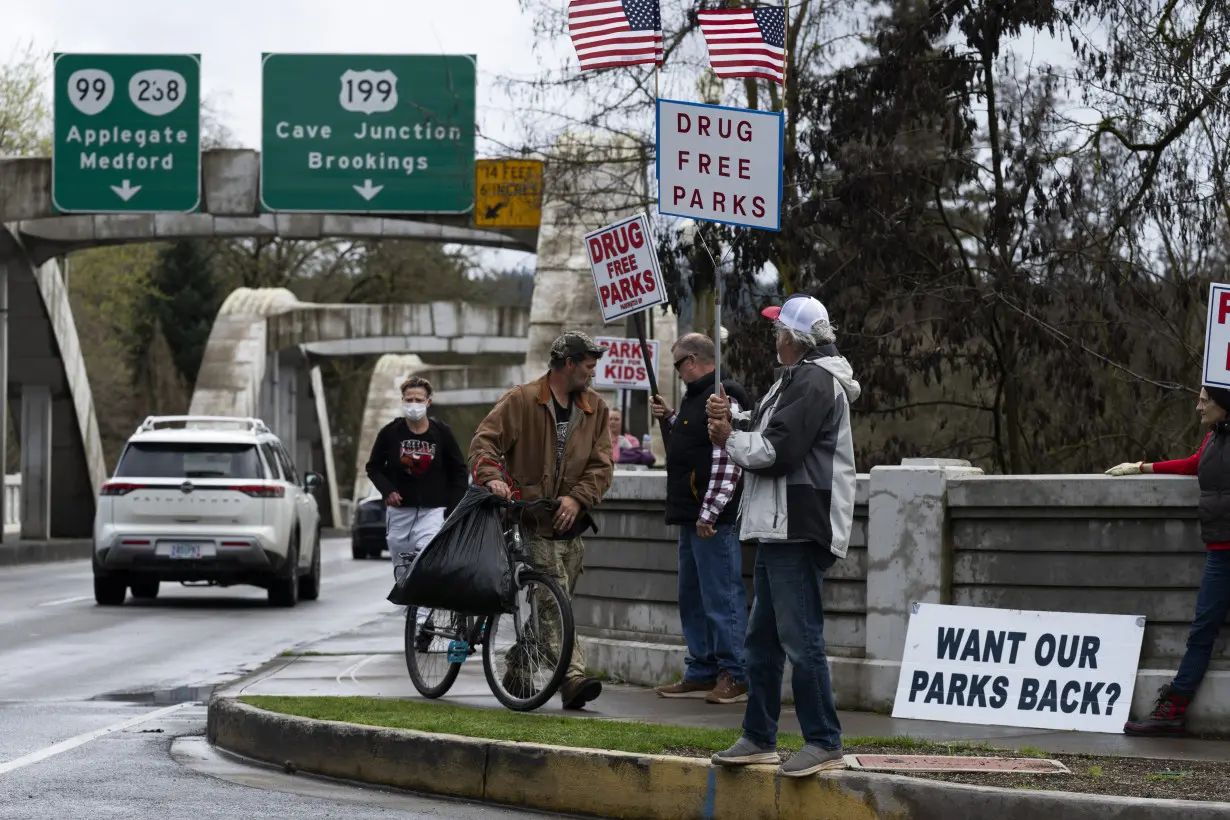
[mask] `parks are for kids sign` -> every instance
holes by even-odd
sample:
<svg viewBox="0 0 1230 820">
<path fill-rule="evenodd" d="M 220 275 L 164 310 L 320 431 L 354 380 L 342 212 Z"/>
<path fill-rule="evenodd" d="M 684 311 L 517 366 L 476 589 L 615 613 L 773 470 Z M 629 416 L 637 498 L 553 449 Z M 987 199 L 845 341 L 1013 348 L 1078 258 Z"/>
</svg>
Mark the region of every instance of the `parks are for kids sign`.
<svg viewBox="0 0 1230 820">
<path fill-rule="evenodd" d="M 1131 705 L 1145 622 L 1144 616 L 1028 611 L 916 603 L 912 608 L 892 717 L 965 723 L 1113 733 L 1121 733 Z"/>
<path fill-rule="evenodd" d="M 607 337 L 597 337 L 596 342 L 607 350 L 596 367 L 593 383 L 594 387 L 602 389 L 620 389 L 651 390 L 649 373 L 639 340 L 631 339 Z M 648 340 L 649 361 L 655 364 L 659 361 L 659 348 L 657 340 Z"/>
<path fill-rule="evenodd" d="M 645 215 L 640 214 L 584 235 L 585 245 L 604 321 L 608 323 L 668 302 L 652 236 Z"/>
</svg>

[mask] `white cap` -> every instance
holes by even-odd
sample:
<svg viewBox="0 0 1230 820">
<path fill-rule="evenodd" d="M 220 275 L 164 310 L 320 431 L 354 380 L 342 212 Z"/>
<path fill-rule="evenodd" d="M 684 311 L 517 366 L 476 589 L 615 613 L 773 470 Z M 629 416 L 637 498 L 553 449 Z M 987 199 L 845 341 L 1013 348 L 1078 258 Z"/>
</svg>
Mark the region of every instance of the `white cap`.
<svg viewBox="0 0 1230 820">
<path fill-rule="evenodd" d="M 820 301 L 812 297 L 804 295 L 796 295 L 791 297 L 781 306 L 772 306 L 764 309 L 761 314 L 771 320 L 779 321 L 788 328 L 805 333 L 810 332 L 815 324 L 820 321 L 829 321 L 828 311 Z"/>
</svg>

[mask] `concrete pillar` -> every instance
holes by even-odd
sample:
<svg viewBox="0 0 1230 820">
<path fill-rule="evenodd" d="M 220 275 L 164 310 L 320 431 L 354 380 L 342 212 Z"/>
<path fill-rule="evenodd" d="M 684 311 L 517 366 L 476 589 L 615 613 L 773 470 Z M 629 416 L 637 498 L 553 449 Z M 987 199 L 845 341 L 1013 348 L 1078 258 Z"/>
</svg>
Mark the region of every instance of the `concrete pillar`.
<svg viewBox="0 0 1230 820">
<path fill-rule="evenodd" d="M 23 386 L 21 396 L 21 458 L 22 494 L 21 537 L 27 539 L 45 540 L 51 537 L 51 500 L 52 436 L 53 408 L 50 388 L 45 385 L 29 384 Z"/>
<path fill-rule="evenodd" d="M 951 603 L 952 554 L 946 507 L 946 484 L 951 477 L 982 474 L 965 460 L 935 459 L 905 459 L 900 466 L 877 466 L 870 471 L 866 609 L 868 678 L 865 683 L 870 708 L 890 704 L 894 697 L 911 608 L 915 602 Z"/>
</svg>

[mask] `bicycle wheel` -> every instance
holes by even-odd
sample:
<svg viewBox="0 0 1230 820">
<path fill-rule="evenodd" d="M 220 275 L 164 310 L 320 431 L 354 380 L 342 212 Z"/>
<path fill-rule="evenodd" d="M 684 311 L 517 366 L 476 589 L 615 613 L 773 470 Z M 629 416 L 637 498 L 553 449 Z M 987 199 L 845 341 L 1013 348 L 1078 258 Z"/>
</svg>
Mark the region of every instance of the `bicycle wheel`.
<svg viewBox="0 0 1230 820">
<path fill-rule="evenodd" d="M 574 618 L 569 599 L 556 580 L 538 571 L 526 568 L 521 570 L 516 612 L 496 615 L 489 618 L 484 643 L 484 672 L 492 692 L 505 707 L 515 711 L 532 711 L 544 705 L 558 690 L 565 678 L 572 657 L 575 634 Z M 537 666 L 541 660 L 551 665 L 545 668 Z"/>
<path fill-rule="evenodd" d="M 443 696 L 452 686 L 460 671 L 461 664 L 449 662 L 448 657 L 450 642 L 465 640 L 465 619 L 457 613 L 444 610 L 428 610 L 424 624 L 418 624 L 418 607 L 407 607 L 404 650 L 408 673 L 415 688 L 423 697 L 434 699 Z"/>
</svg>

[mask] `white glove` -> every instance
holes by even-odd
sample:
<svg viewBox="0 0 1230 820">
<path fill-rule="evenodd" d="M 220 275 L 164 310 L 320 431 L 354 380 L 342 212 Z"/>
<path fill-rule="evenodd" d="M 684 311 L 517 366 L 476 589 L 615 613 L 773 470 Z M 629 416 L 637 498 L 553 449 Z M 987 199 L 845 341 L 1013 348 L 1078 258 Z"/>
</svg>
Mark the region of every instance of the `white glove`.
<svg viewBox="0 0 1230 820">
<path fill-rule="evenodd" d="M 1106 471 L 1104 475 L 1115 476 L 1137 475 L 1142 473 L 1143 462 L 1137 462 L 1133 463 L 1122 463 Z"/>
</svg>

